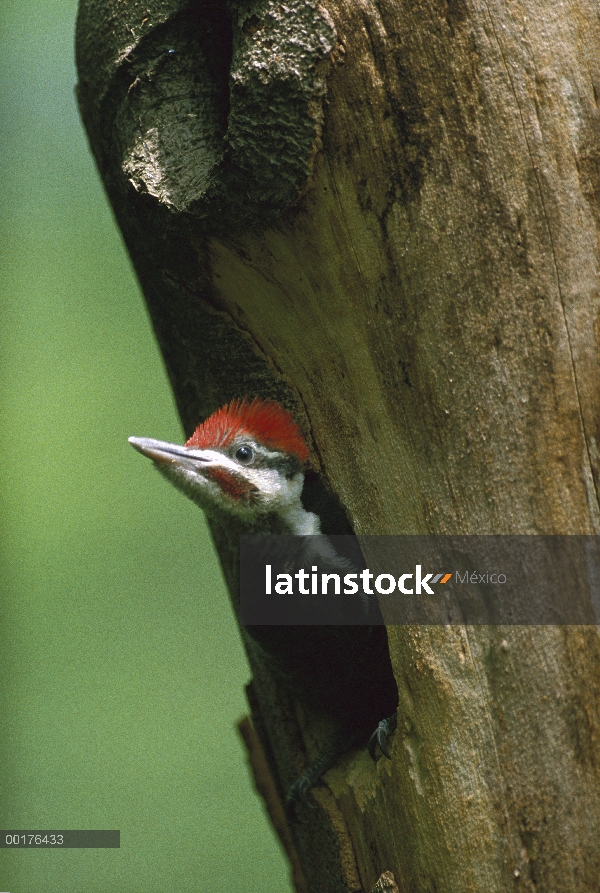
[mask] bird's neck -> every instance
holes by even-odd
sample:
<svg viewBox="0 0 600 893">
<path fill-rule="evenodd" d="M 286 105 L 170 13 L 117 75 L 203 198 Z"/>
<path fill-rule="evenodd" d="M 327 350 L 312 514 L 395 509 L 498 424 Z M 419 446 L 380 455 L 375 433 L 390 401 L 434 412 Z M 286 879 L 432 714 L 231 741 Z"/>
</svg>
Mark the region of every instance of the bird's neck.
<svg viewBox="0 0 600 893">
<path fill-rule="evenodd" d="M 303 473 L 299 472 L 292 478 L 286 479 L 285 486 L 280 489 L 280 497 L 273 509 L 268 515 L 268 519 L 265 525 L 266 532 L 277 535 L 286 535 L 307 536 L 321 533 L 319 515 L 305 509 L 302 500 L 303 487 L 305 478 Z"/>
<path fill-rule="evenodd" d="M 314 513 L 306 511 L 299 500 L 286 507 L 279 516 L 289 534 L 301 536 L 319 534 L 321 533 L 319 517 Z"/>
<path fill-rule="evenodd" d="M 303 536 L 321 534 L 319 515 L 305 510 L 299 500 L 280 507 L 277 511 L 255 517 L 252 522 L 242 522 L 245 533 L 265 535 L 292 535 Z"/>
</svg>

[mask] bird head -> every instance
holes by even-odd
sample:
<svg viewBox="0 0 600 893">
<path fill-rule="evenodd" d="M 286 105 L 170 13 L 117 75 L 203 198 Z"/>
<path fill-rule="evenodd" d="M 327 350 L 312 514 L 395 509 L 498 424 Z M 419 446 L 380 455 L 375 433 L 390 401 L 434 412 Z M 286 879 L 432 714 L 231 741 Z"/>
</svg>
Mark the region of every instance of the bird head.
<svg viewBox="0 0 600 893">
<path fill-rule="evenodd" d="M 248 522 L 270 514 L 288 517 L 291 513 L 301 511 L 300 496 L 304 479 L 303 469 L 308 457 L 308 450 L 298 425 L 289 412 L 276 402 L 259 398 L 235 400 L 218 410 L 198 426 L 184 446 L 149 439 L 132 437 L 128 441 L 136 450 L 153 460 L 159 471 L 181 491 L 210 514 L 215 509 L 234 514 Z"/>
</svg>

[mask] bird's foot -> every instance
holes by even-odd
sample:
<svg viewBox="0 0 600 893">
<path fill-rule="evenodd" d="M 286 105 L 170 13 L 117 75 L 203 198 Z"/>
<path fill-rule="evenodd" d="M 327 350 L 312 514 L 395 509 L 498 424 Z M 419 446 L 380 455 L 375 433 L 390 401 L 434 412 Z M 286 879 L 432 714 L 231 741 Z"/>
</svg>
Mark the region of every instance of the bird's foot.
<svg viewBox="0 0 600 893">
<path fill-rule="evenodd" d="M 377 751 L 377 747 L 383 755 L 389 759 L 391 758 L 388 748 L 388 740 L 395 730 L 397 723 L 397 715 L 395 712 L 392 716 L 380 721 L 377 727 L 370 738 L 367 747 L 371 757 L 376 763 L 379 758 Z"/>
<path fill-rule="evenodd" d="M 309 794 L 310 790 L 320 777 L 334 765 L 340 755 L 353 745 L 353 738 L 345 732 L 338 730 L 309 765 L 304 772 L 290 787 L 286 796 L 286 810 L 290 818 L 294 821 L 299 821 L 299 811 L 302 807 L 317 808 L 316 804 Z"/>
<path fill-rule="evenodd" d="M 285 804 L 288 815 L 294 822 L 300 821 L 299 811 L 299 807 L 306 807 L 312 809 L 317 809 L 316 804 L 309 795 L 310 790 L 314 782 L 306 771 L 290 787 L 287 792 Z"/>
</svg>

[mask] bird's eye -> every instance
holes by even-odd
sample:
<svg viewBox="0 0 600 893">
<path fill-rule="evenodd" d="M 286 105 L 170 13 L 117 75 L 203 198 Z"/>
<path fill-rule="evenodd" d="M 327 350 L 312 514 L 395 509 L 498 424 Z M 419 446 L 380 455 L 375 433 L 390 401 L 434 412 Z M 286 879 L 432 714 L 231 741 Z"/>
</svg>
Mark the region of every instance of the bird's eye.
<svg viewBox="0 0 600 893">
<path fill-rule="evenodd" d="M 236 450 L 235 457 L 241 464 L 246 465 L 250 464 L 254 458 L 254 453 L 253 449 L 249 446 L 243 445 Z"/>
</svg>

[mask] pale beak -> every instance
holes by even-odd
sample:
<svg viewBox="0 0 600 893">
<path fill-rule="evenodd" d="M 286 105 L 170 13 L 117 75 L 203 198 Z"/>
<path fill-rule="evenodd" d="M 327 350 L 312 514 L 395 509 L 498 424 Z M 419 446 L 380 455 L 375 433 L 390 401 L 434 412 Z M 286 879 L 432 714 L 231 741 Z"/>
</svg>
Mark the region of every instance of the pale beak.
<svg viewBox="0 0 600 893">
<path fill-rule="evenodd" d="M 152 439 L 131 437 L 127 440 L 137 451 L 156 462 L 194 466 L 199 462 L 211 462 L 210 457 L 203 455 L 202 451 L 179 445 Z"/>
</svg>

